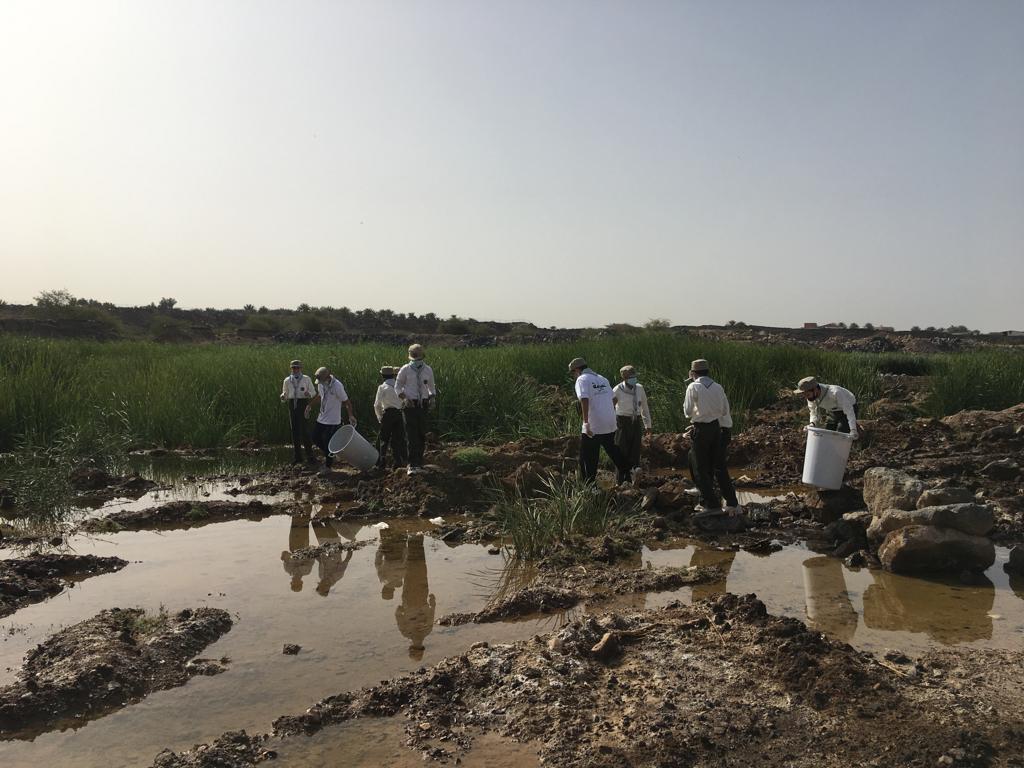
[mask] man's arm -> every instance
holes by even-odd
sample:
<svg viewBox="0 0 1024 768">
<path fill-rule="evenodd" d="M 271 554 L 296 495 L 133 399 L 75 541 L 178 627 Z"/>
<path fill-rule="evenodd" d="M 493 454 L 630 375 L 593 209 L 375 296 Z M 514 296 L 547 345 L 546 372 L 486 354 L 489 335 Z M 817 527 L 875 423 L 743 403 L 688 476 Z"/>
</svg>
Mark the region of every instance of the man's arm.
<svg viewBox="0 0 1024 768">
<path fill-rule="evenodd" d="M 306 407 L 304 412 L 307 417 L 309 416 L 311 412 L 313 407 L 317 405 L 320 401 L 321 397 L 317 389 L 312 397 Z"/>
<path fill-rule="evenodd" d="M 374 411 L 379 423 L 382 422 L 384 411 L 381 389 L 378 389 L 375 397 L 374 406 Z"/>
<path fill-rule="evenodd" d="M 280 397 L 281 400 L 284 401 L 287 399 L 287 393 L 288 377 L 286 377 L 282 384 L 282 389 Z"/>
<path fill-rule="evenodd" d="M 638 392 L 638 398 L 641 403 L 641 412 L 644 425 L 646 430 L 651 432 L 652 426 L 652 421 L 650 409 L 645 389 L 639 384 L 637 384 Z"/>
<path fill-rule="evenodd" d="M 399 370 L 396 379 L 395 388 L 401 401 L 406 399 L 405 390 L 406 383 L 408 372 L 408 368 L 404 366 Z"/>
<path fill-rule="evenodd" d="M 349 422 L 354 428 L 358 422 L 354 416 L 352 404 L 350 399 L 345 399 L 343 403 L 347 411 Z"/>
<path fill-rule="evenodd" d="M 820 427 L 823 423 L 823 419 L 819 408 L 816 401 L 809 401 L 808 404 L 810 421 L 809 419 L 809 425 Z"/>
<path fill-rule="evenodd" d="M 852 438 L 856 439 L 858 435 L 857 420 L 854 408 L 855 399 L 853 394 L 842 388 L 837 395 L 837 401 L 847 418 L 850 428 L 850 434 Z"/>
<path fill-rule="evenodd" d="M 582 410 L 582 414 L 584 430 L 588 436 L 594 436 L 589 424 L 589 398 L 582 398 L 580 399 Z"/>
<path fill-rule="evenodd" d="M 695 414 L 696 408 L 696 400 L 695 393 L 696 389 L 692 384 L 687 387 L 683 407 L 685 418 L 692 420 Z"/>
</svg>

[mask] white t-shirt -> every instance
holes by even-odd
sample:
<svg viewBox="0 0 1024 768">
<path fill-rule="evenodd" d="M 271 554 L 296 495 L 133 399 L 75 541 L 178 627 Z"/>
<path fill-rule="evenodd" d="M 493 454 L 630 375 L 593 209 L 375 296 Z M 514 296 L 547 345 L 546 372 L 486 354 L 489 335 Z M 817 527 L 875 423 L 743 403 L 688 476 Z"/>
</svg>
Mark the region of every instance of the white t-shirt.
<svg viewBox="0 0 1024 768">
<path fill-rule="evenodd" d="M 706 423 L 718 420 L 720 427 L 731 428 L 732 424 L 730 408 L 727 397 L 721 385 L 714 381 L 708 376 L 701 376 L 689 384 L 686 391 L 684 402 L 684 415 L 694 423 Z"/>
<path fill-rule="evenodd" d="M 588 399 L 588 419 L 591 431 L 595 435 L 614 433 L 617 427 L 615 408 L 613 401 L 613 390 L 608 380 L 587 367 L 575 381 L 575 391 L 579 400 Z M 582 428 L 581 432 L 586 433 L 586 429 Z"/>
<path fill-rule="evenodd" d="M 342 405 L 349 399 L 342 383 L 332 376 L 326 384 L 318 383 L 318 389 L 321 400 L 317 422 L 326 425 L 337 425 L 342 423 Z"/>
</svg>

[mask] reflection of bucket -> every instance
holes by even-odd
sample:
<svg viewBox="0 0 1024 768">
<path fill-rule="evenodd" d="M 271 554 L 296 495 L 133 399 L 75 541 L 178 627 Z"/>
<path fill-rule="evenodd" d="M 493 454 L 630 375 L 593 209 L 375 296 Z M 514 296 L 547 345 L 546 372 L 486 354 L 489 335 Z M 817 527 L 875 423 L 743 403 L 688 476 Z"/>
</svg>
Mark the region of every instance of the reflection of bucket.
<svg viewBox="0 0 1024 768">
<path fill-rule="evenodd" d="M 336 431 L 329 441 L 328 448 L 332 455 L 339 455 L 344 461 L 361 470 L 367 470 L 375 465 L 379 457 L 378 451 L 356 431 L 354 427 L 346 424 Z"/>
<path fill-rule="evenodd" d="M 848 434 L 815 427 L 807 427 L 807 442 L 802 480 L 804 484 L 828 490 L 838 490 L 841 486 L 853 440 Z"/>
</svg>

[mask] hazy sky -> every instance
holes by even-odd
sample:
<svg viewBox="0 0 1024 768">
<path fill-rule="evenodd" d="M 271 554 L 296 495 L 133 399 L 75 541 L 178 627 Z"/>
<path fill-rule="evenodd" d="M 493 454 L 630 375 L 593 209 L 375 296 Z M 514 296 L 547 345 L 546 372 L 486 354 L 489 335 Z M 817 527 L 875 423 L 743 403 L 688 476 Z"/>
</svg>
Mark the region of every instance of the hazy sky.
<svg viewBox="0 0 1024 768">
<path fill-rule="evenodd" d="M 598 325 L 666 317 L 677 323 L 744 321 L 774 324 L 843 320 L 902 326 L 960 323 L 985 329 L 1024 328 L 1024 1 L 714 0 L 683 2 L 576 0 L 421 0 L 406 2 L 0 0 L 0 299 L 22 303 L 52 287 L 117 304 L 145 304 L 172 295 L 184 306 L 344 305 L 566 325 Z"/>
</svg>

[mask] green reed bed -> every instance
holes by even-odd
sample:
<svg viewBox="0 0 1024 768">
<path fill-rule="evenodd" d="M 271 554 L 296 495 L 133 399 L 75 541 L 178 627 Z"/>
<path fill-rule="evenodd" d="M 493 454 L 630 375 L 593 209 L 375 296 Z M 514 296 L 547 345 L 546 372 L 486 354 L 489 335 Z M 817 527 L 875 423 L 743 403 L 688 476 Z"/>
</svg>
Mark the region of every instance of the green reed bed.
<svg viewBox="0 0 1024 768">
<path fill-rule="evenodd" d="M 493 440 L 564 434 L 579 428 L 567 363 L 575 355 L 585 355 L 594 368 L 615 382 L 620 365 L 634 363 L 649 392 L 657 432 L 684 428 L 681 404 L 691 359 L 708 357 L 715 377 L 728 391 L 739 429 L 746 411 L 772 403 L 802 376 L 812 374 L 852 389 L 864 405 L 878 396 L 880 372 L 932 373 L 933 395 L 930 406 L 937 416 L 965 408 L 1001 408 L 1024 400 L 1024 354 L 986 353 L 938 356 L 878 355 L 707 341 L 671 333 L 650 333 L 635 336 L 599 338 L 578 343 L 471 349 L 428 348 L 428 361 L 434 366 L 440 394 L 434 419 L 441 434 L 448 439 Z M 57 341 L 8 336 L 0 337 L 0 451 L 12 450 L 20 438 L 44 445 L 65 428 L 83 428 L 96 423 L 98 412 L 119 412 L 140 445 L 222 447 L 250 437 L 266 443 L 284 443 L 288 438 L 286 406 L 279 402 L 280 383 L 293 356 L 304 359 L 308 373 L 319 365 L 328 364 L 344 382 L 366 434 L 375 430 L 372 406 L 380 365 L 404 362 L 405 348 L 375 344 L 345 345 L 178 345 L 136 341 L 108 342 Z"/>
</svg>

